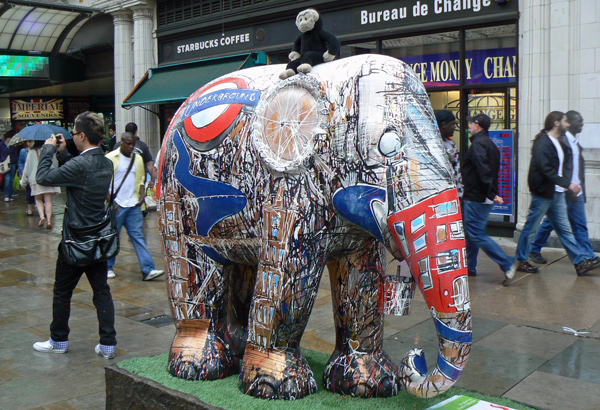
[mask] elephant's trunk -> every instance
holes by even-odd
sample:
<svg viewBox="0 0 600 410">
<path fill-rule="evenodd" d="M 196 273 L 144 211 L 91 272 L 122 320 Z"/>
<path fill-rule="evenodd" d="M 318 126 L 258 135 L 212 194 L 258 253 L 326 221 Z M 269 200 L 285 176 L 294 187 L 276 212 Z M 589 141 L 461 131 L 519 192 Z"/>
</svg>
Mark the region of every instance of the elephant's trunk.
<svg viewBox="0 0 600 410">
<path fill-rule="evenodd" d="M 402 383 L 410 394 L 420 397 L 433 397 L 446 391 L 456 382 L 466 363 L 472 343 L 471 318 L 466 261 L 466 252 L 462 219 L 456 189 L 450 189 L 430 197 L 416 204 L 389 215 L 388 224 L 404 258 L 405 258 L 431 312 L 438 332 L 440 351 L 435 369 L 429 374 L 422 349 L 412 349 L 402 361 L 401 370 Z"/>
</svg>

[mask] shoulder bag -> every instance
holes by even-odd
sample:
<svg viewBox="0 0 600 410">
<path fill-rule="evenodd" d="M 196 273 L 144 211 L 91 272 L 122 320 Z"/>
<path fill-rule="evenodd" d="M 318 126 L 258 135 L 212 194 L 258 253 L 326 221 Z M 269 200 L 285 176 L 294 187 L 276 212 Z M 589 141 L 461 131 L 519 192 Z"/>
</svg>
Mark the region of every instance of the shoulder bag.
<svg viewBox="0 0 600 410">
<path fill-rule="evenodd" d="M 118 192 L 121 188 L 134 162 L 135 154 L 134 154 L 123 179 L 118 189 L 114 192 L 114 177 L 111 186 L 111 194 L 104 218 L 97 224 L 83 227 L 77 227 L 73 226 L 69 219 L 68 207 L 65 210 L 62 233 L 62 249 L 68 263 L 72 265 L 83 266 L 98 262 L 104 261 L 116 256 L 120 251 L 119 234 L 117 229 L 113 203 Z"/>
<path fill-rule="evenodd" d="M 10 156 L 9 154 L 5 160 L 6 161 L 0 162 L 0 174 L 5 174 L 9 172 L 11 168 L 10 161 Z"/>
</svg>

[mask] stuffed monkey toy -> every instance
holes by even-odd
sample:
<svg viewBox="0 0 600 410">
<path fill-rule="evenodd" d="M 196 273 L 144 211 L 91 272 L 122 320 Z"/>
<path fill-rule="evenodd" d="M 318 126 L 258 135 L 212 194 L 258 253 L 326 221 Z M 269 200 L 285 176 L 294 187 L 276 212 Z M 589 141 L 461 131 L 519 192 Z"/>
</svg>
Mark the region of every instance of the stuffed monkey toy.
<svg viewBox="0 0 600 410">
<path fill-rule="evenodd" d="M 339 56 L 340 48 L 340 42 L 334 35 L 322 29 L 323 24 L 319 14 L 315 9 L 306 9 L 298 14 L 296 21 L 296 25 L 302 33 L 294 43 L 292 51 L 289 55 L 290 62 L 288 64 L 285 71 L 280 74 L 280 79 L 285 79 L 299 72 L 306 73 L 310 72 L 313 66 L 324 62 L 328 62 Z"/>
</svg>

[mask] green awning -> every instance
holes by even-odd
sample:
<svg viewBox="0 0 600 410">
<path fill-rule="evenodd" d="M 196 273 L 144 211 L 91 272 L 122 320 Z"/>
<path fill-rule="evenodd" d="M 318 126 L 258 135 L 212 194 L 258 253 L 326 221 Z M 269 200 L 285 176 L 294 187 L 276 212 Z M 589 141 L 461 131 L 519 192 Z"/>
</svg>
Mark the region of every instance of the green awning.
<svg viewBox="0 0 600 410">
<path fill-rule="evenodd" d="M 225 57 L 153 68 L 148 71 L 122 103 L 122 107 L 150 104 L 181 103 L 203 85 L 223 75 L 245 68 L 266 64 L 266 53 L 252 53 Z"/>
</svg>

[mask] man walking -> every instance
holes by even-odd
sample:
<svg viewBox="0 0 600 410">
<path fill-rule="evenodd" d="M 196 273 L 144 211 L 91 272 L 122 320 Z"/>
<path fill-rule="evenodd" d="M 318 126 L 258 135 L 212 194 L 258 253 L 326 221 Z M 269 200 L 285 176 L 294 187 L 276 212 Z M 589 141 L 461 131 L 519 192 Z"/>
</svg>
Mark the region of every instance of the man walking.
<svg viewBox="0 0 600 410">
<path fill-rule="evenodd" d="M 107 154 L 107 158 L 113 163 L 115 176 L 114 180 L 115 202 L 117 206 L 116 219 L 118 232 L 125 226 L 135 250 L 143 275 L 143 280 L 148 281 L 164 274 L 164 270 L 156 270 L 153 260 L 148 251 L 143 232 L 143 217 L 140 206 L 145 201 L 145 173 L 144 164 L 141 156 L 134 153 L 136 141 L 132 133 L 126 132 L 122 134 L 119 148 Z M 110 258 L 107 265 L 107 277 L 112 279 L 116 276 L 113 269 L 116 258 Z"/>
<path fill-rule="evenodd" d="M 516 257 L 519 262 L 518 271 L 532 273 L 538 272 L 538 268 L 533 266 L 527 261 L 529 254 L 531 243 L 544 215 L 548 217 L 575 268 L 577 275 L 581 276 L 597 266 L 595 262 L 584 254 L 579 247 L 572 233 L 571 228 L 568 222 L 565 198 L 565 191 L 570 190 L 577 194 L 581 191 L 580 186 L 571 182 L 572 170 L 572 153 L 569 144 L 561 142 L 560 138 L 565 130 L 563 123 L 566 117 L 563 112 L 553 111 L 545 118 L 544 127 L 534 140 L 528 178 L 528 183 L 532 198 L 527 218 L 518 242 Z"/>
<path fill-rule="evenodd" d="M 74 143 L 81 154 L 58 168 L 52 168 L 52 159 L 57 150 L 61 153 L 61 160 L 68 159 L 69 155 L 65 150 L 66 146 L 64 137 L 59 133 L 59 140 L 53 135 L 47 140 L 42 148 L 36 176 L 36 180 L 41 184 L 47 186 L 65 186 L 67 190 L 67 212 L 71 221 L 83 227 L 97 225 L 105 216 L 105 202 L 113 175 L 113 166 L 98 146 L 103 137 L 103 121 L 97 113 L 85 112 L 76 117 L 72 134 Z M 76 266 L 68 264 L 60 243 L 58 249 L 53 296 L 53 318 L 50 328 L 50 337 L 48 341 L 34 343 L 33 348 L 38 352 L 67 353 L 68 346 L 70 306 L 72 294 L 81 276 L 85 273 L 93 291 L 93 301 L 98 316 L 100 340 L 94 351 L 108 360 L 115 357 L 116 335 L 114 324 L 114 307 L 106 276 L 106 261 L 95 262 L 85 266 Z"/>
<path fill-rule="evenodd" d="M 467 261 L 468 272 L 469 276 L 476 276 L 477 258 L 480 247 L 495 262 L 499 265 L 505 275 L 504 285 L 508 285 L 514 278 L 516 263 L 513 258 L 508 257 L 504 251 L 486 233 L 487 220 L 494 203 L 502 204 L 503 200 L 498 194 L 498 176 L 500 157 L 499 149 L 490 138 L 488 132 L 491 122 L 491 118 L 484 114 L 479 114 L 473 117 L 467 117 L 471 144 L 466 154 L 462 169 L 462 175 L 464 187 L 464 204 L 463 219 L 466 237 Z"/>
<path fill-rule="evenodd" d="M 146 172 L 150 175 L 149 187 L 153 187 L 156 181 L 157 175 L 157 170 L 153 162 L 153 157 L 146 143 L 140 140 L 138 136 L 138 126 L 133 122 L 129 122 L 131 123 L 126 124 L 125 131 L 133 135 L 135 140 L 135 144 L 134 151 L 142 157 Z M 116 143 L 114 150 L 115 149 L 119 148 L 120 141 Z"/>
<path fill-rule="evenodd" d="M 109 139 L 109 147 L 108 145 L 109 152 L 114 150 L 114 148 L 117 142 L 116 128 L 115 124 L 111 123 L 108 127 Z"/>
<path fill-rule="evenodd" d="M 456 127 L 456 119 L 452 112 L 448 110 L 438 110 L 435 114 L 439 130 L 447 153 L 454 171 L 454 178 L 459 198 L 462 198 L 463 194 L 463 188 L 460 170 L 460 165 L 456 143 L 452 140 Z"/>
<path fill-rule="evenodd" d="M 581 252 L 585 255 L 586 259 L 593 259 L 596 265 L 600 265 L 600 259 L 595 254 L 590 242 L 587 224 L 585 205 L 586 200 L 585 193 L 585 165 L 582 151 L 577 134 L 581 132 L 584 123 L 583 118 L 579 112 L 570 110 L 566 113 L 566 117 L 563 121 L 563 125 L 567 130 L 564 136 L 560 137 L 563 143 L 568 143 L 572 151 L 573 173 L 572 172 L 571 182 L 579 186 L 581 190 L 578 195 L 569 190 L 567 193 L 567 211 L 569 220 L 573 234 Z M 540 227 L 531 246 L 530 258 L 533 262 L 543 264 L 548 262 L 541 256 L 541 249 L 546 243 L 553 229 L 552 225 L 549 219 L 545 218 Z"/>
</svg>

